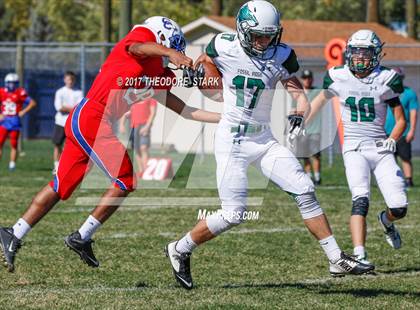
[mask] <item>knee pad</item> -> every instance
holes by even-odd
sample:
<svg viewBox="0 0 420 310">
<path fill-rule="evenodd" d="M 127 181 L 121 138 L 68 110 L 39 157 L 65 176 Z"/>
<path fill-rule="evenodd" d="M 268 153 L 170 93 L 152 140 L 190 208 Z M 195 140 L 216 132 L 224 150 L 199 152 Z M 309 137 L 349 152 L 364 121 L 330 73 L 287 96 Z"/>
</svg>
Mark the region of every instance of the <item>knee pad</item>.
<svg viewBox="0 0 420 310">
<path fill-rule="evenodd" d="M 314 192 L 309 192 L 311 193 L 300 194 L 302 195 L 297 195 L 294 197 L 302 216 L 304 220 L 316 217 L 323 214 L 323 211 L 320 206 L 318 201 L 317 200 Z"/>
<path fill-rule="evenodd" d="M 360 197 L 355 200 L 353 200 L 351 215 L 359 215 L 365 217 L 367 216 L 369 207 L 369 201 L 368 197 Z"/>
<path fill-rule="evenodd" d="M 401 208 L 389 208 L 389 212 L 397 219 L 400 219 L 406 216 L 407 212 L 407 208 L 405 207 Z"/>
<path fill-rule="evenodd" d="M 233 210 L 219 210 L 206 218 L 207 226 L 211 233 L 216 236 L 243 222 L 243 214 L 247 208 L 244 207 L 239 207 Z"/>
</svg>

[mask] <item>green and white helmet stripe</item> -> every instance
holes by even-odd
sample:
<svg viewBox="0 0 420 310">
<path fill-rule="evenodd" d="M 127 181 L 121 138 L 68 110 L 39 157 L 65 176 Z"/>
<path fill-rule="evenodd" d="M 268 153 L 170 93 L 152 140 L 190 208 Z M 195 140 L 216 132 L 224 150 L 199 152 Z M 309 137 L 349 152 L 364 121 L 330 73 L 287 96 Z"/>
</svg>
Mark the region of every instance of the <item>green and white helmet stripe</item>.
<svg viewBox="0 0 420 310">
<path fill-rule="evenodd" d="M 261 57 L 265 55 L 266 50 L 278 44 L 280 40 L 282 29 L 280 25 L 280 15 L 276 8 L 269 2 L 262 0 L 256 0 L 245 3 L 240 9 L 236 18 L 238 37 L 241 44 L 245 52 L 253 56 Z M 260 50 L 253 47 L 252 34 L 272 36 L 272 40 L 269 45 L 265 50 Z"/>
</svg>

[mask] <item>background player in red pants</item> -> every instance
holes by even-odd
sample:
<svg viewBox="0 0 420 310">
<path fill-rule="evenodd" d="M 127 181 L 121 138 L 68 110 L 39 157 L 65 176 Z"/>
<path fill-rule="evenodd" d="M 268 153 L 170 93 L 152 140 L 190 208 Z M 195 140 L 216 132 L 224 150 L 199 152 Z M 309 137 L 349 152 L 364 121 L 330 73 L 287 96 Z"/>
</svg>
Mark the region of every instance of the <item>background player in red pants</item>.
<svg viewBox="0 0 420 310">
<path fill-rule="evenodd" d="M 5 87 L 0 89 L 0 103 L 1 107 L 0 122 L 0 158 L 2 154 L 2 148 L 8 136 L 10 140 L 11 149 L 9 167 L 11 171 L 15 169 L 18 152 L 18 143 L 21 127 L 21 118 L 36 106 L 36 102 L 30 98 L 24 88 L 19 88 L 19 76 L 15 73 L 8 73 L 5 78 Z"/>
<path fill-rule="evenodd" d="M 15 255 L 21 244 L 21 240 L 39 220 L 41 220 L 56 203 L 69 197 L 91 167 L 91 161 L 99 167 L 110 179 L 113 185 L 104 193 L 100 202 L 80 228 L 65 239 L 65 243 L 80 256 L 84 262 L 93 267 L 98 267 L 99 263 L 93 253 L 91 236 L 113 213 L 119 206 L 122 200 L 135 188 L 132 163 L 125 148 L 119 141 L 112 131 L 112 124 L 130 109 L 130 105 L 153 95 L 163 104 L 185 118 L 195 120 L 209 122 L 219 122 L 220 114 L 205 111 L 186 106 L 179 98 L 169 92 L 160 91 L 144 84 L 144 78 L 172 78 L 176 75 L 166 66 L 171 63 L 178 68 L 192 66 L 192 59 L 184 55 L 185 41 L 179 26 L 173 21 L 164 17 L 157 16 L 147 19 L 143 25 L 135 26 L 130 33 L 116 45 L 106 60 L 87 95 L 71 112 L 65 126 L 66 140 L 55 178 L 36 195 L 27 210 L 12 228 L 0 227 L 0 246 L 9 271 L 13 271 Z"/>
</svg>

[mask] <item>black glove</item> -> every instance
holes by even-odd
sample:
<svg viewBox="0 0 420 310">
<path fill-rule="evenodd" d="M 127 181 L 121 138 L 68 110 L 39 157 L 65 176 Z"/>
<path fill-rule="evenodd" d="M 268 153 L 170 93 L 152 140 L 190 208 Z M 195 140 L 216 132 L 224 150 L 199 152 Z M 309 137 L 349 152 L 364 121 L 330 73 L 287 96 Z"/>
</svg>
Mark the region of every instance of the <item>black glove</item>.
<svg viewBox="0 0 420 310">
<path fill-rule="evenodd" d="M 205 71 L 204 67 L 202 63 L 200 63 L 196 71 L 196 76 L 198 80 L 199 81 L 204 79 L 205 75 Z"/>
<path fill-rule="evenodd" d="M 204 68 L 202 64 L 200 64 L 197 69 L 197 70 L 192 69 L 194 68 L 189 68 L 185 67 L 183 70 L 183 78 L 184 86 L 189 88 L 194 86 L 198 86 L 201 80 L 204 78 L 205 74 Z"/>
<path fill-rule="evenodd" d="M 294 114 L 288 116 L 288 120 L 290 125 L 289 133 L 291 133 L 297 128 L 302 128 L 303 130 L 304 124 L 304 119 L 302 115 Z"/>
</svg>

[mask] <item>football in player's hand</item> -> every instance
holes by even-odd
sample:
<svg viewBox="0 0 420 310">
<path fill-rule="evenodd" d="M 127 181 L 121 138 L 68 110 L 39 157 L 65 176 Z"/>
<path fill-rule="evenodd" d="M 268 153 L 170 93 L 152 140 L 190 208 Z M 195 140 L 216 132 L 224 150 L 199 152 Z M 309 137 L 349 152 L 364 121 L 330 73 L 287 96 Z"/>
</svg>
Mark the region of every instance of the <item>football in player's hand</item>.
<svg viewBox="0 0 420 310">
<path fill-rule="evenodd" d="M 209 62 L 199 62 L 202 64 L 204 71 L 204 77 L 199 81 L 198 87 L 204 95 L 210 99 L 215 101 L 222 102 L 223 100 L 223 92 L 222 75 L 214 64 Z"/>
</svg>

